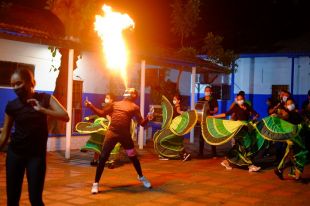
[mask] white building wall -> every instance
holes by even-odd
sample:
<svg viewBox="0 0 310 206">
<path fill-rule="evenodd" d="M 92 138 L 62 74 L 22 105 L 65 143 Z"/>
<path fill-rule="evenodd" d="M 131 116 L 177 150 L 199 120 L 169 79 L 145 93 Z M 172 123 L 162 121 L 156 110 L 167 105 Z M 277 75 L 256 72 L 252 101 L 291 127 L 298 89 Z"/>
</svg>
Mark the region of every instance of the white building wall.
<svg viewBox="0 0 310 206">
<path fill-rule="evenodd" d="M 21 42 L 2 39 L 0 39 L 0 61 L 5 61 L 16 62 L 20 63 L 31 64 L 35 66 L 35 75 L 36 85 L 35 89 L 41 91 L 54 91 L 55 87 L 55 84 L 59 71 L 51 71 L 52 64 L 57 68 L 60 64 L 60 60 L 61 56 L 58 51 L 55 58 L 53 58 L 51 53 L 48 49 L 48 45 L 44 45 Z M 83 91 L 86 93 L 90 93 L 103 94 L 108 91 L 109 81 L 108 71 L 104 67 L 102 63 L 100 54 L 93 52 L 84 52 L 81 59 L 77 63 L 78 68 L 73 73 L 75 79 L 80 79 L 84 81 L 83 86 Z"/>
<path fill-rule="evenodd" d="M 181 95 L 183 95 L 190 96 L 191 84 L 191 74 L 192 73 L 183 71 L 181 75 L 179 86 L 179 90 Z M 168 73 L 166 79 L 170 79 L 172 82 L 176 82 L 178 77 L 179 71 L 175 69 L 171 69 Z"/>
<path fill-rule="evenodd" d="M 254 71 L 254 76 L 255 76 L 253 84 L 255 89 L 251 94 L 271 94 L 272 90 L 271 91 L 272 85 L 289 85 L 289 89 L 290 88 L 291 78 L 290 79 L 291 69 L 291 58 L 282 57 L 280 58 L 254 58 L 255 60 Z"/>
<path fill-rule="evenodd" d="M 99 54 L 94 52 L 84 52 L 82 53 L 82 57 L 77 63 L 77 69 L 75 69 L 73 74 L 74 78 L 83 80 L 83 92 L 87 93 L 104 94 L 108 92 L 109 92 L 109 72 L 103 65 L 102 61 L 102 57 L 100 53 Z"/>
<path fill-rule="evenodd" d="M 291 87 L 291 80 L 292 58 L 286 57 L 254 57 L 250 58 L 242 58 L 238 59 L 237 63 L 239 65 L 235 74 L 235 81 L 234 90 L 236 94 L 239 90 L 244 90 L 248 94 L 271 94 L 272 90 L 271 89 L 272 85 L 289 85 L 289 90 Z M 310 57 L 299 57 L 295 58 L 294 89 L 294 94 L 306 94 L 306 93 L 310 87 Z"/>
<path fill-rule="evenodd" d="M 50 70 L 53 64 L 56 66 L 60 64 L 60 56 L 58 52 L 57 56 L 52 64 L 52 57 L 51 53 L 48 49 L 48 45 L 43 45 L 27 43 L 20 42 L 2 39 L 0 39 L 0 61 L 6 61 L 22 63 L 29 64 L 33 64 L 35 67 L 35 75 L 36 85 L 35 89 L 38 90 L 49 91 L 53 91 L 55 87 L 55 81 L 58 75 L 58 71 L 55 72 Z"/>
<path fill-rule="evenodd" d="M 300 58 L 295 58 L 294 64 L 295 66 L 294 85 L 294 94 L 307 94 L 307 93 L 310 88 L 310 57 L 298 57 Z"/>
<path fill-rule="evenodd" d="M 250 85 L 248 77 L 249 77 L 249 69 L 248 69 L 250 66 L 250 59 L 248 58 L 244 58 L 246 59 L 239 59 L 237 62 L 238 66 L 237 71 L 235 74 L 235 80 L 234 91 L 244 90 L 247 94 L 249 91 L 249 85 Z"/>
</svg>

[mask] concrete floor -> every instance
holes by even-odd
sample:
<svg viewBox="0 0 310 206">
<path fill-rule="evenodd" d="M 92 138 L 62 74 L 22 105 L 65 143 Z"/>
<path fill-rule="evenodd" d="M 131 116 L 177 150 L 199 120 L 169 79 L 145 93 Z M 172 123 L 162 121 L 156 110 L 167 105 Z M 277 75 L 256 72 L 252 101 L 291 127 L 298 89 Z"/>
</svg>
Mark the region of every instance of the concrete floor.
<svg viewBox="0 0 310 206">
<path fill-rule="evenodd" d="M 192 145 L 188 146 L 192 152 L 194 157 L 191 161 L 183 162 L 179 160 L 159 161 L 154 151 L 150 142 L 146 149 L 139 151 L 140 158 L 144 174 L 152 183 L 153 189 L 146 189 L 137 181 L 135 172 L 131 164 L 127 161 L 123 159 L 123 165 L 113 169 L 106 169 L 100 183 L 100 193 L 96 195 L 91 195 L 90 192 L 95 173 L 95 168 L 88 165 L 92 155 L 76 151 L 72 151 L 72 157 L 70 161 L 65 160 L 63 152 L 49 152 L 47 156 L 48 167 L 44 192 L 44 201 L 46 206 L 93 205 L 97 205 L 119 206 L 124 205 L 137 206 L 170 205 L 170 206 L 211 205 L 309 205 L 310 188 L 310 184 L 298 183 L 289 179 L 282 181 L 277 178 L 273 173 L 272 167 L 257 173 L 250 173 L 246 170 L 235 168 L 230 171 L 225 170 L 220 164 L 224 157 L 218 157 L 217 159 L 209 158 L 207 153 L 206 157 L 201 159 L 195 158 L 197 147 Z M 6 205 L 5 184 L 5 157 L 2 153 L 0 156 L 0 206 Z M 27 182 L 25 179 L 20 205 L 25 206 L 30 205 L 27 190 Z M 310 179 L 310 165 L 307 165 L 304 173 L 304 178 Z M 218 148 L 219 153 L 224 155 L 228 145 Z M 209 152 L 209 145 L 206 151 Z"/>
</svg>

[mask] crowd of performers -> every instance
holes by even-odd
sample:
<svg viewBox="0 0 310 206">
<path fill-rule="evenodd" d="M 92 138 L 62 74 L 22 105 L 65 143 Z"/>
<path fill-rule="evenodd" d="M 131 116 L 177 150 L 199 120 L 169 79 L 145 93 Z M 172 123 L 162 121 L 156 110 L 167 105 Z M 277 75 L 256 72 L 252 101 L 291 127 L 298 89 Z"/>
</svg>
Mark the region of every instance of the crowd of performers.
<svg viewBox="0 0 310 206">
<path fill-rule="evenodd" d="M 216 146 L 231 142 L 232 147 L 226 154 L 225 160 L 220 163 L 229 171 L 234 167 L 247 168 L 249 172 L 256 172 L 260 170 L 265 157 L 274 156 L 273 162 L 276 167 L 273 172 L 281 179 L 285 179 L 283 175 L 286 168 L 290 167 L 289 175 L 297 180 L 301 180 L 301 176 L 304 166 L 309 159 L 308 155 L 310 134 L 309 135 L 310 111 L 310 90 L 308 93 L 308 98 L 303 104 L 301 110 L 298 110 L 295 102 L 288 91 L 282 90 L 276 100 L 269 98 L 267 102 L 268 106 L 268 116 L 259 120 L 259 115 L 253 108 L 251 102 L 245 99 L 245 94 L 242 90 L 236 95 L 234 103 L 230 107 L 227 112 L 218 115 L 218 104 L 216 99 L 212 95 L 212 89 L 209 85 L 205 89 L 205 96 L 198 101 L 203 104 L 203 110 L 199 119 L 192 115 L 188 112 L 183 111 L 180 116 L 173 118 L 169 118 L 175 116 L 170 113 L 177 112 L 164 96 L 162 103 L 163 111 L 163 126 L 161 130 L 155 133 L 154 138 L 155 149 L 161 156 L 173 158 L 180 157 L 178 152 L 182 150 L 183 146 L 182 137 L 187 132 L 194 127 L 198 120 L 201 130 L 199 145 L 199 156 L 203 156 L 204 145 L 204 141 L 211 145 L 213 158 L 217 156 L 216 150 Z M 173 101 L 174 108 L 178 106 Z M 258 162 L 260 166 L 256 165 Z"/>
<path fill-rule="evenodd" d="M 275 150 L 277 166 L 274 171 L 280 179 L 284 179 L 283 173 L 286 168 L 290 167 L 290 175 L 297 180 L 301 180 L 301 175 L 309 156 L 310 91 L 308 93 L 308 99 L 304 102 L 300 111 L 296 108 L 296 104 L 288 91 L 280 91 L 278 100 L 268 99 L 268 116 L 258 121 L 259 115 L 253 108 L 250 101 L 246 101 L 244 91 L 237 94 L 235 101 L 226 113 L 218 114 L 218 102 L 212 95 L 212 88 L 208 86 L 205 89 L 205 96 L 199 100 L 201 107 L 200 116 L 196 110 L 188 111 L 181 106 L 181 95 L 175 95 L 171 103 L 164 95 L 162 99 L 162 122 L 161 129 L 155 132 L 153 137 L 155 150 L 159 155 L 161 159 L 180 159 L 184 161 L 190 160 L 191 156 L 189 152 L 185 150 L 183 139 L 184 135 L 188 134 L 195 126 L 200 125 L 199 155 L 203 156 L 205 142 L 212 146 L 212 156 L 217 157 L 216 146 L 232 141 L 232 148 L 227 152 L 225 160 L 220 164 L 230 171 L 234 166 L 247 168 L 251 172 L 258 172 L 262 167 L 255 165 L 257 156 L 262 158 Z M 48 116 L 65 121 L 69 120 L 67 112 L 54 96 L 44 93 L 38 93 L 34 91 L 35 82 L 32 73 L 26 69 L 18 69 L 11 75 L 11 84 L 17 97 L 8 103 L 5 110 L 5 117 L 0 139 L 0 152 L 7 145 L 6 166 L 7 206 L 19 205 L 24 174 L 26 171 L 30 201 L 32 205 L 44 205 L 42 198 L 46 169 L 46 152 L 48 132 L 47 121 Z M 109 161 L 110 156 L 119 152 L 121 145 L 132 163 L 138 175 L 137 179 L 147 188 L 151 188 L 151 183 L 143 174 L 139 160 L 134 145 L 133 138 L 136 125 L 145 126 L 153 117 L 152 113 L 148 114 L 146 118 L 142 118 L 139 106 L 134 103 L 138 96 L 136 89 L 130 88 L 125 91 L 124 98 L 120 101 L 114 101 L 115 97 L 111 94 L 106 95 L 104 106 L 100 108 L 95 107 L 90 101 L 85 100 L 85 106 L 91 109 L 96 116 L 86 117 L 88 121 L 93 119 L 93 122 L 81 122 L 76 127 L 77 131 L 91 136 L 81 151 L 96 151 L 91 164 L 97 166 L 95 178 L 90 192 L 94 194 L 99 193 L 99 182 L 106 164 L 113 165 L 113 159 Z M 10 133 L 14 124 L 14 133 Z M 223 119 L 230 115 L 230 119 Z"/>
</svg>

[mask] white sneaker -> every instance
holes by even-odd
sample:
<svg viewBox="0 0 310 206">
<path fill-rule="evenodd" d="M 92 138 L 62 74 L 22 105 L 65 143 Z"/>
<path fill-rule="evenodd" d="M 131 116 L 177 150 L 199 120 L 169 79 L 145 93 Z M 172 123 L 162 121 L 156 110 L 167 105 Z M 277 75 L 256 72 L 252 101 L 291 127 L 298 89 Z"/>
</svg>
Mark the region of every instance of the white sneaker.
<svg viewBox="0 0 310 206">
<path fill-rule="evenodd" d="M 227 160 L 225 160 L 221 162 L 221 165 L 227 169 L 225 170 L 232 170 L 232 168 L 229 164 Z"/>
<path fill-rule="evenodd" d="M 99 191 L 99 183 L 93 183 L 91 191 L 92 194 L 97 194 Z"/>
<path fill-rule="evenodd" d="M 256 172 L 260 170 L 261 168 L 262 167 L 258 167 L 254 165 L 250 165 L 249 168 L 249 172 Z"/>
<path fill-rule="evenodd" d="M 159 155 L 159 160 L 165 160 L 165 161 L 170 159 L 167 158 Z"/>
<path fill-rule="evenodd" d="M 141 177 L 138 176 L 138 180 L 145 186 L 143 187 L 150 188 L 152 187 L 150 181 L 149 183 L 149 179 L 148 181 L 147 178 L 143 176 Z"/>
</svg>

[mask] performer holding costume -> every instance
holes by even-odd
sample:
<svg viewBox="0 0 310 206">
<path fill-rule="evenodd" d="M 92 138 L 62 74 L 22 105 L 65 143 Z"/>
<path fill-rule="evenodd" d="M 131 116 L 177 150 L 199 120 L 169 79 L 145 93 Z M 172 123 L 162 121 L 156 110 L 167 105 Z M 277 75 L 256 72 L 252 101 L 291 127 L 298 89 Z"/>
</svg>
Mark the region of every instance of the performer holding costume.
<svg viewBox="0 0 310 206">
<path fill-rule="evenodd" d="M 307 155 L 308 151 L 306 149 L 304 141 L 300 135 L 302 133 L 296 132 L 299 134 L 289 137 L 291 138 L 285 142 L 287 142 L 287 146 L 285 154 L 277 168 L 274 171 L 279 178 L 283 180 L 283 172 L 287 167 L 291 167 L 290 174 L 292 176 L 297 180 L 299 180 L 303 171 L 305 164 L 307 160 Z M 298 111 L 295 107 L 294 101 L 289 98 L 285 104 L 285 108 L 282 110 L 280 118 L 294 125 L 300 125 L 300 130 L 301 128 L 302 118 Z"/>
<path fill-rule="evenodd" d="M 134 103 L 138 95 L 137 91 L 133 88 L 131 88 L 126 90 L 123 101 L 118 101 L 106 106 L 102 110 L 95 107 L 89 101 L 85 100 L 85 105 L 93 110 L 97 115 L 101 116 L 110 115 L 111 117 L 111 122 L 106 134 L 103 145 L 102 151 L 99 162 L 96 172 L 95 181 L 92 186 L 91 193 L 95 194 L 99 192 L 99 182 L 104 169 L 105 164 L 109 157 L 112 150 L 118 141 L 124 148 L 128 156 L 132 162 L 138 175 L 138 180 L 141 181 L 146 188 L 151 188 L 151 183 L 143 176 L 141 167 L 135 150 L 133 141 L 131 137 L 130 128 L 132 118 L 136 118 L 137 122 L 142 126 L 145 126 L 152 117 L 148 115 L 146 119 L 144 119 L 141 116 L 139 106 Z"/>
<path fill-rule="evenodd" d="M 232 149 L 228 152 L 227 159 L 220 164 L 230 171 L 231 168 L 230 163 L 234 164 L 238 166 L 243 166 L 247 165 L 250 172 L 255 172 L 261 169 L 252 163 L 250 154 L 254 153 L 250 151 L 252 146 L 255 146 L 255 140 L 252 141 L 253 136 L 249 134 L 251 129 L 247 126 L 242 126 L 235 137 L 235 144 Z M 257 119 L 259 115 L 258 115 L 256 111 L 252 109 L 249 105 L 245 103 L 244 97 L 242 94 L 238 94 L 236 98 L 236 104 L 230 110 L 225 113 L 220 114 L 212 116 L 215 118 L 223 118 L 229 115 L 235 114 L 235 120 L 240 121 L 249 121 L 251 116 L 253 116 L 253 120 Z"/>
<path fill-rule="evenodd" d="M 22 186 L 25 170 L 27 175 L 29 198 L 32 205 L 40 206 L 44 205 L 42 198 L 46 169 L 46 151 L 48 134 L 47 121 L 47 115 L 65 121 L 69 120 L 68 114 L 59 102 L 51 95 L 44 93 L 38 93 L 34 91 L 35 81 L 32 72 L 27 69 L 18 69 L 11 75 L 11 84 L 17 96 L 17 98 L 9 102 L 6 107 L 4 124 L 0 139 L 0 151 L 9 138 L 12 126 L 15 125 L 15 130 L 11 137 L 7 152 L 6 163 L 7 205 L 12 206 L 19 205 L 20 196 L 21 196 Z"/>
<path fill-rule="evenodd" d="M 174 95 L 173 100 L 174 109 L 173 118 L 178 117 L 176 116 L 182 115 L 184 111 L 182 107 L 181 106 L 181 100 L 182 100 L 180 95 L 179 94 L 175 94 L 177 95 Z M 183 145 L 183 149 L 180 153 L 179 156 L 180 154 L 180 159 L 184 161 L 190 160 L 191 154 L 186 152 L 184 145 L 184 143 Z M 180 136 L 181 139 L 182 137 L 182 143 L 183 143 L 184 137 L 185 136 Z"/>
<path fill-rule="evenodd" d="M 199 101 L 207 102 L 209 105 L 209 114 L 211 115 L 215 115 L 218 111 L 218 103 L 216 99 L 212 96 L 212 90 L 211 86 L 206 86 L 205 89 L 205 97 L 199 99 Z M 200 132 L 199 141 L 199 156 L 202 157 L 203 157 L 204 145 L 204 140 L 202 135 Z M 213 157 L 216 158 L 217 154 L 216 150 L 216 146 L 215 145 L 211 145 L 212 153 Z"/>
<path fill-rule="evenodd" d="M 154 148 L 157 153 L 162 157 L 169 159 L 177 159 L 181 157 L 181 159 L 186 161 L 189 156 L 187 155 L 183 156 L 184 152 L 183 136 L 189 133 L 196 124 L 198 117 L 196 110 L 186 111 L 180 112 L 181 111 L 178 107 L 174 107 L 166 97 L 162 95 L 162 103 L 161 101 L 163 122 L 162 123 L 161 130 L 156 131 L 153 137 L 154 143 Z M 174 102 L 178 105 L 178 100 L 177 102 L 175 98 Z M 178 114 L 177 112 L 178 110 L 180 113 Z M 177 113 L 175 116 L 174 113 Z"/>
<path fill-rule="evenodd" d="M 308 90 L 308 92 L 307 99 L 303 102 L 301 112 L 301 114 L 303 118 L 303 135 L 305 138 L 305 144 L 308 151 L 310 150 L 310 90 Z M 308 153 L 308 160 L 310 163 L 310 156 Z"/>
<path fill-rule="evenodd" d="M 94 157 L 92 161 L 89 163 L 93 166 L 97 166 L 98 165 L 99 155 L 101 152 L 101 148 L 99 153 L 96 149 L 96 148 L 101 147 L 104 139 L 104 136 L 107 128 L 103 127 L 100 130 L 90 134 L 91 135 L 91 139 L 87 142 L 85 146 L 81 148 L 81 151 L 93 150 L 94 152 Z M 103 126 L 108 126 L 109 122 L 111 122 L 111 117 L 107 114 L 106 119 L 104 118 L 100 118 L 99 119 L 97 115 L 94 115 L 90 116 L 83 118 L 88 121 L 94 119 L 95 119 L 94 123 L 88 126 L 91 127 L 96 128 L 96 125 Z M 113 103 L 115 99 L 115 98 L 114 94 L 109 93 L 105 95 L 104 103 L 104 107 L 108 105 Z M 113 168 L 114 160 L 112 160 L 108 162 L 108 164 L 109 168 Z M 114 149 L 114 153 L 118 153 L 118 151 L 120 146 L 121 145 L 117 144 Z M 81 130 L 80 129 L 80 124 L 78 124 L 76 128 L 78 132 L 85 133 L 85 131 Z M 98 143 L 97 145 L 97 141 L 99 141 Z"/>
</svg>

